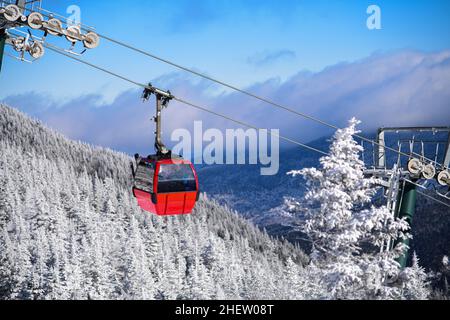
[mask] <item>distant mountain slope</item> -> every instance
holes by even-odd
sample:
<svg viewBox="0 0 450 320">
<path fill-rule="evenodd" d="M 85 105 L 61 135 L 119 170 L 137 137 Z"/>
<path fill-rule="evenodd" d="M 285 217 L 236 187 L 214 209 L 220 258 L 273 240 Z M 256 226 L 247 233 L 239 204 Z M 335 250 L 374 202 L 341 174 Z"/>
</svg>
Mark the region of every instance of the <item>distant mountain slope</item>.
<svg viewBox="0 0 450 320">
<path fill-rule="evenodd" d="M 299 264 L 306 263 L 308 257 L 291 244 L 275 240 L 219 204 L 203 196 L 192 216 L 160 218 L 145 213 L 138 208 L 130 193 L 129 158 L 123 154 L 70 141 L 17 111 L 5 106 L 0 105 L 0 299 L 215 299 L 292 299 L 286 261 L 289 257 Z"/>
<path fill-rule="evenodd" d="M 280 217 L 269 211 L 282 205 L 285 197 L 301 197 L 305 189 L 299 187 L 298 179 L 294 179 L 286 174 L 295 168 L 304 167 L 312 167 L 318 165 L 319 154 L 303 149 L 295 148 L 293 149 L 280 151 L 280 168 L 278 174 L 273 176 L 261 176 L 259 165 L 230 165 L 210 166 L 202 168 L 198 171 L 199 178 L 201 182 L 203 190 L 221 203 L 228 204 L 234 209 L 238 211 L 245 217 L 264 227 L 275 223 L 279 223 Z M 329 143 L 325 137 L 311 144 L 325 151 L 329 149 L 328 148 Z"/>
</svg>

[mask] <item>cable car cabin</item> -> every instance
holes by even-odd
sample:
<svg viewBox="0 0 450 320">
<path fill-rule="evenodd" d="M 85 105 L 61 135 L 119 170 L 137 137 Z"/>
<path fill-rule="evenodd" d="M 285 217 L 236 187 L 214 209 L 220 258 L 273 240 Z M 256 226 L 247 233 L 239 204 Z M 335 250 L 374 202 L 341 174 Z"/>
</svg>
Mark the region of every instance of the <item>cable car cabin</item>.
<svg viewBox="0 0 450 320">
<path fill-rule="evenodd" d="M 174 215 L 191 214 L 199 196 L 198 179 L 194 167 L 190 161 L 183 160 L 182 158 L 162 159 L 155 157 L 149 157 L 138 161 L 135 173 L 135 184 L 133 189 L 133 193 L 137 200 L 140 207 L 144 210 L 161 216 Z"/>
</svg>

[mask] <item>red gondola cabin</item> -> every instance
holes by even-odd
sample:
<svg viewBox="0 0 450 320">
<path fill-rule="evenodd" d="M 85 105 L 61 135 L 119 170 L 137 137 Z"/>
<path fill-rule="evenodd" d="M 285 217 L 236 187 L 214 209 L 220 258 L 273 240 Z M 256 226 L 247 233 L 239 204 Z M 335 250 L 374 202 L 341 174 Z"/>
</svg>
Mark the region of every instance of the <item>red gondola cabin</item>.
<svg viewBox="0 0 450 320">
<path fill-rule="evenodd" d="M 137 163 L 137 168 L 135 172 L 135 184 L 133 189 L 133 193 L 137 200 L 140 207 L 144 210 L 161 216 L 191 214 L 198 199 L 199 193 L 198 180 L 196 172 L 191 162 L 180 158 L 161 159 L 156 156 L 151 156 L 144 159 L 139 159 Z"/>
</svg>

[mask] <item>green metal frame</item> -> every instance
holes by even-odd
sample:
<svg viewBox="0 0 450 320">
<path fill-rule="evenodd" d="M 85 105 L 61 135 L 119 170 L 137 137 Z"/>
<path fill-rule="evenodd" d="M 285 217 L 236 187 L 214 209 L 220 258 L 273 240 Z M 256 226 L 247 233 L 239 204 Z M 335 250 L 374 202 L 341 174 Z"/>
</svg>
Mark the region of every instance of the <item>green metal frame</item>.
<svg viewBox="0 0 450 320">
<path fill-rule="evenodd" d="M 3 59 L 4 51 L 6 40 L 6 31 L 4 29 L 0 29 L 0 73 L 2 69 L 2 65 Z"/>
<path fill-rule="evenodd" d="M 416 209 L 417 193 L 417 188 L 415 184 L 405 181 L 400 188 L 398 206 L 396 210 L 396 216 L 401 219 L 405 218 L 410 227 L 410 230 L 412 230 L 412 224 Z M 397 261 L 400 265 L 402 269 L 406 268 L 409 256 L 410 246 L 410 239 L 408 238 L 406 239 L 400 239 L 396 244 L 402 243 L 408 247 L 398 259 Z"/>
</svg>

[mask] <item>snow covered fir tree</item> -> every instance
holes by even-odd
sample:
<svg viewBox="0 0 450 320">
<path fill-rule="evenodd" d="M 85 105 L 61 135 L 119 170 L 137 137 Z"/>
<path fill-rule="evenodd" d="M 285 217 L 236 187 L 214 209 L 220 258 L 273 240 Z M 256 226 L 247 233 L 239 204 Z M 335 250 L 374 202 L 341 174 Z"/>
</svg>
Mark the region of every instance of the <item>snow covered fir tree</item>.
<svg viewBox="0 0 450 320">
<path fill-rule="evenodd" d="M 124 154 L 69 140 L 8 106 L 0 105 L 0 299 L 271 299 L 426 299 L 430 297 L 429 278 L 415 257 L 413 266 L 402 271 L 395 260 L 403 249 L 401 245 L 388 252 L 378 250 L 386 239 L 410 236 L 405 221 L 393 219 L 385 207 L 373 207 L 371 199 L 375 192 L 374 181 L 363 176 L 364 163 L 359 159 L 361 149 L 351 136 L 356 130 L 357 120 L 352 120 L 348 128 L 338 131 L 334 136 L 329 155 L 321 159 L 319 168 L 305 169 L 291 173 L 304 176 L 308 183 L 308 191 L 304 198 L 291 200 L 288 212 L 303 219 L 302 229 L 313 245 L 310 257 L 297 246 L 282 239 L 274 238 L 203 194 L 192 216 L 160 218 L 143 213 L 131 195 L 130 157 Z"/>
<path fill-rule="evenodd" d="M 416 261 L 413 267 L 402 271 L 397 260 L 407 248 L 400 242 L 391 250 L 381 250 L 387 241 L 410 237 L 409 226 L 406 221 L 394 218 L 392 213 L 385 206 L 375 207 L 372 203 L 372 198 L 377 192 L 375 179 L 364 177 L 365 166 L 359 155 L 365 150 L 352 138 L 358 133 L 356 127 L 360 122 L 353 118 L 346 129 L 338 130 L 333 138 L 329 155 L 320 159 L 320 167 L 289 172 L 294 176 L 300 175 L 305 178 L 308 191 L 300 201 L 290 200 L 286 203 L 289 212 L 302 216 L 302 229 L 312 242 L 312 250 L 310 267 L 316 270 L 315 275 L 319 284 L 323 286 L 323 298 L 344 299 L 425 299 L 429 294 L 424 293 L 426 285 L 426 278 Z M 415 285 L 410 284 L 414 281 Z"/>
</svg>

